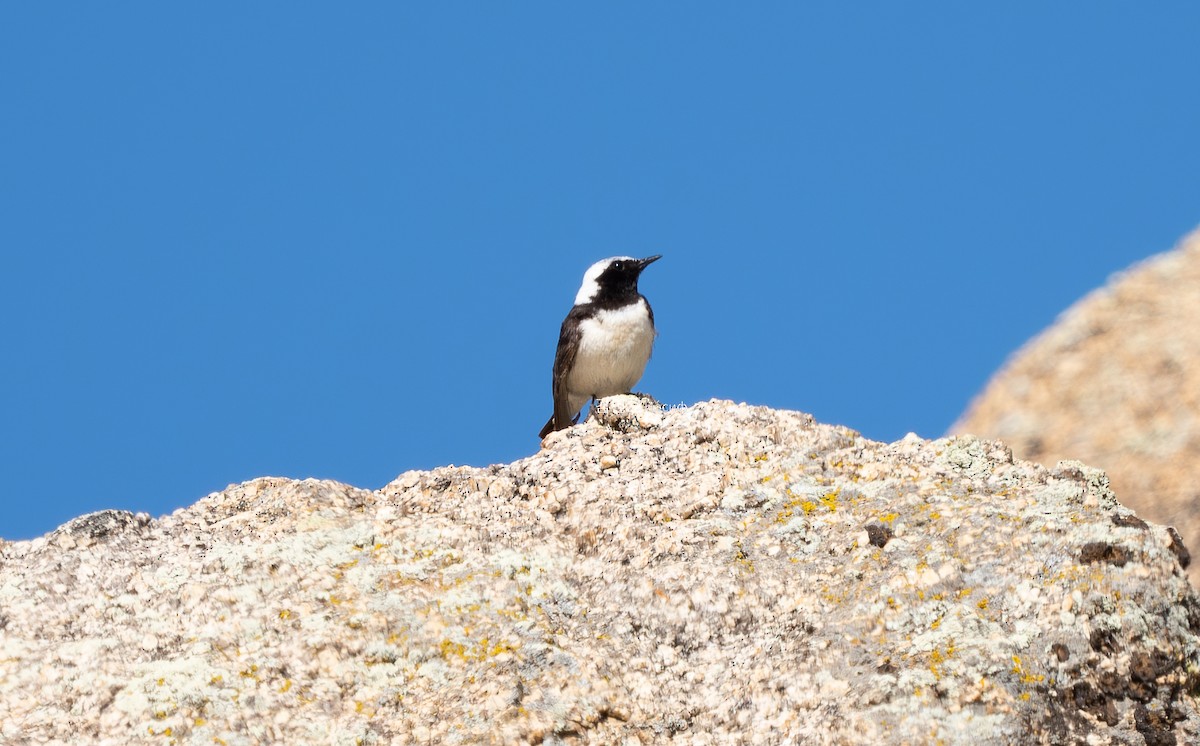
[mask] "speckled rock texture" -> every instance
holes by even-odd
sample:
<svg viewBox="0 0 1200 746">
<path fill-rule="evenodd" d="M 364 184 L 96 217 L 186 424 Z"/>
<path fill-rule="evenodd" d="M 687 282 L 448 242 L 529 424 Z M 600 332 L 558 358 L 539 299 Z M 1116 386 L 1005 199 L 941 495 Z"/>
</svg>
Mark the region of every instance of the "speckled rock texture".
<svg viewBox="0 0 1200 746">
<path fill-rule="evenodd" d="M 330 482 L 260 479 L 230 488 L 159 520 L 117 512 L 88 515 L 34 541 L 0 544 L 0 743 L 205 744 L 522 744 L 859 744 L 1196 743 L 1200 737 L 1200 605 L 1182 574 L 1179 539 L 1118 504 L 1103 473 L 1073 462 L 1050 468 L 1014 460 L 1005 446 L 971 437 L 879 443 L 800 414 L 717 401 L 666 411 L 634 395 L 606 399 L 587 423 L 550 436 L 538 454 L 509 465 L 408 472 L 377 492 Z"/>
<path fill-rule="evenodd" d="M 1005 440 L 1017 456 L 1050 465 L 1063 458 L 1079 459 L 1106 471 L 1122 501 L 1147 519 L 1177 527 L 1189 549 L 1200 550 L 1200 233 L 1196 232 L 1175 249 L 1134 266 L 1071 307 L 1048 329 L 1014 354 L 950 431 Z M 1200 562 L 1189 568 L 1192 585 L 1200 589 Z"/>
</svg>

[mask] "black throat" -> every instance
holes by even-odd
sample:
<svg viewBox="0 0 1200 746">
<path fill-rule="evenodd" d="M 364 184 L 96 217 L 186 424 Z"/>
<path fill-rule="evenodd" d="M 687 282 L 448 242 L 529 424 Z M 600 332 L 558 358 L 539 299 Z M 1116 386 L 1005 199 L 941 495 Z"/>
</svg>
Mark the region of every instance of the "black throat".
<svg viewBox="0 0 1200 746">
<path fill-rule="evenodd" d="M 619 267 L 609 266 L 597 279 L 598 290 L 589 303 L 595 307 L 605 309 L 615 309 L 624 307 L 638 302 L 640 296 L 637 283 L 641 268 L 636 266 L 623 266 Z"/>
</svg>

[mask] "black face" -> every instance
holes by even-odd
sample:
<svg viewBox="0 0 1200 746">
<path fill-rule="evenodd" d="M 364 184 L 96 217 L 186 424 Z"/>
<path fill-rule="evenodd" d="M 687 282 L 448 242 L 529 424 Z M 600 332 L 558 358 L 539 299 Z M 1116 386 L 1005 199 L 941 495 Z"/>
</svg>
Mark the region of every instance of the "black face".
<svg viewBox="0 0 1200 746">
<path fill-rule="evenodd" d="M 612 262 L 597 278 L 597 282 L 600 292 L 593 302 L 600 303 L 616 303 L 627 302 L 637 297 L 638 293 L 637 284 L 638 278 L 646 266 L 660 258 L 661 254 L 643 259 L 619 259 Z"/>
</svg>

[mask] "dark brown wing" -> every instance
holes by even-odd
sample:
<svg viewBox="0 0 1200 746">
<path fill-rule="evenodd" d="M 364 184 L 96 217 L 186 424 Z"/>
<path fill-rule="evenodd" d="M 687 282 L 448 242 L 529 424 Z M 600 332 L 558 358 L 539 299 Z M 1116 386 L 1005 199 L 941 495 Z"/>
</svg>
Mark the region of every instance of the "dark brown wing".
<svg viewBox="0 0 1200 746">
<path fill-rule="evenodd" d="M 652 308 L 645 296 L 641 296 L 641 299 L 645 305 L 646 309 L 648 313 L 651 326 L 654 331 L 654 335 L 657 336 L 657 331 L 655 326 L 653 309 Z M 651 356 L 653 353 L 653 349 L 651 349 Z"/>
<path fill-rule="evenodd" d="M 570 412 L 566 388 L 566 375 L 573 365 L 578 351 L 581 335 L 581 331 L 579 322 L 584 314 L 584 306 L 574 306 L 562 324 L 553 369 L 552 391 L 554 403 L 554 413 L 538 436 L 543 438 L 552 431 L 564 429 L 570 426 L 576 413 Z"/>
</svg>

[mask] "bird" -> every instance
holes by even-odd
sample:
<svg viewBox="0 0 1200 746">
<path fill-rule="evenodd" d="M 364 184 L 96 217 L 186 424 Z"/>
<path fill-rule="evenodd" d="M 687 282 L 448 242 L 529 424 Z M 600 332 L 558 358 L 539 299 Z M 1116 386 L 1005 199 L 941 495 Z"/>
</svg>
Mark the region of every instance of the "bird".
<svg viewBox="0 0 1200 746">
<path fill-rule="evenodd" d="M 653 311 L 648 301 L 638 290 L 638 279 L 644 269 L 662 256 L 657 255 L 642 259 L 621 256 L 604 259 L 591 265 L 585 274 L 573 306 L 562 323 L 553 366 L 552 387 L 554 412 L 538 436 L 543 439 L 551 432 L 564 429 L 578 422 L 581 408 L 589 401 L 612 395 L 628 393 L 641 377 L 649 359 L 656 334 Z"/>
</svg>

